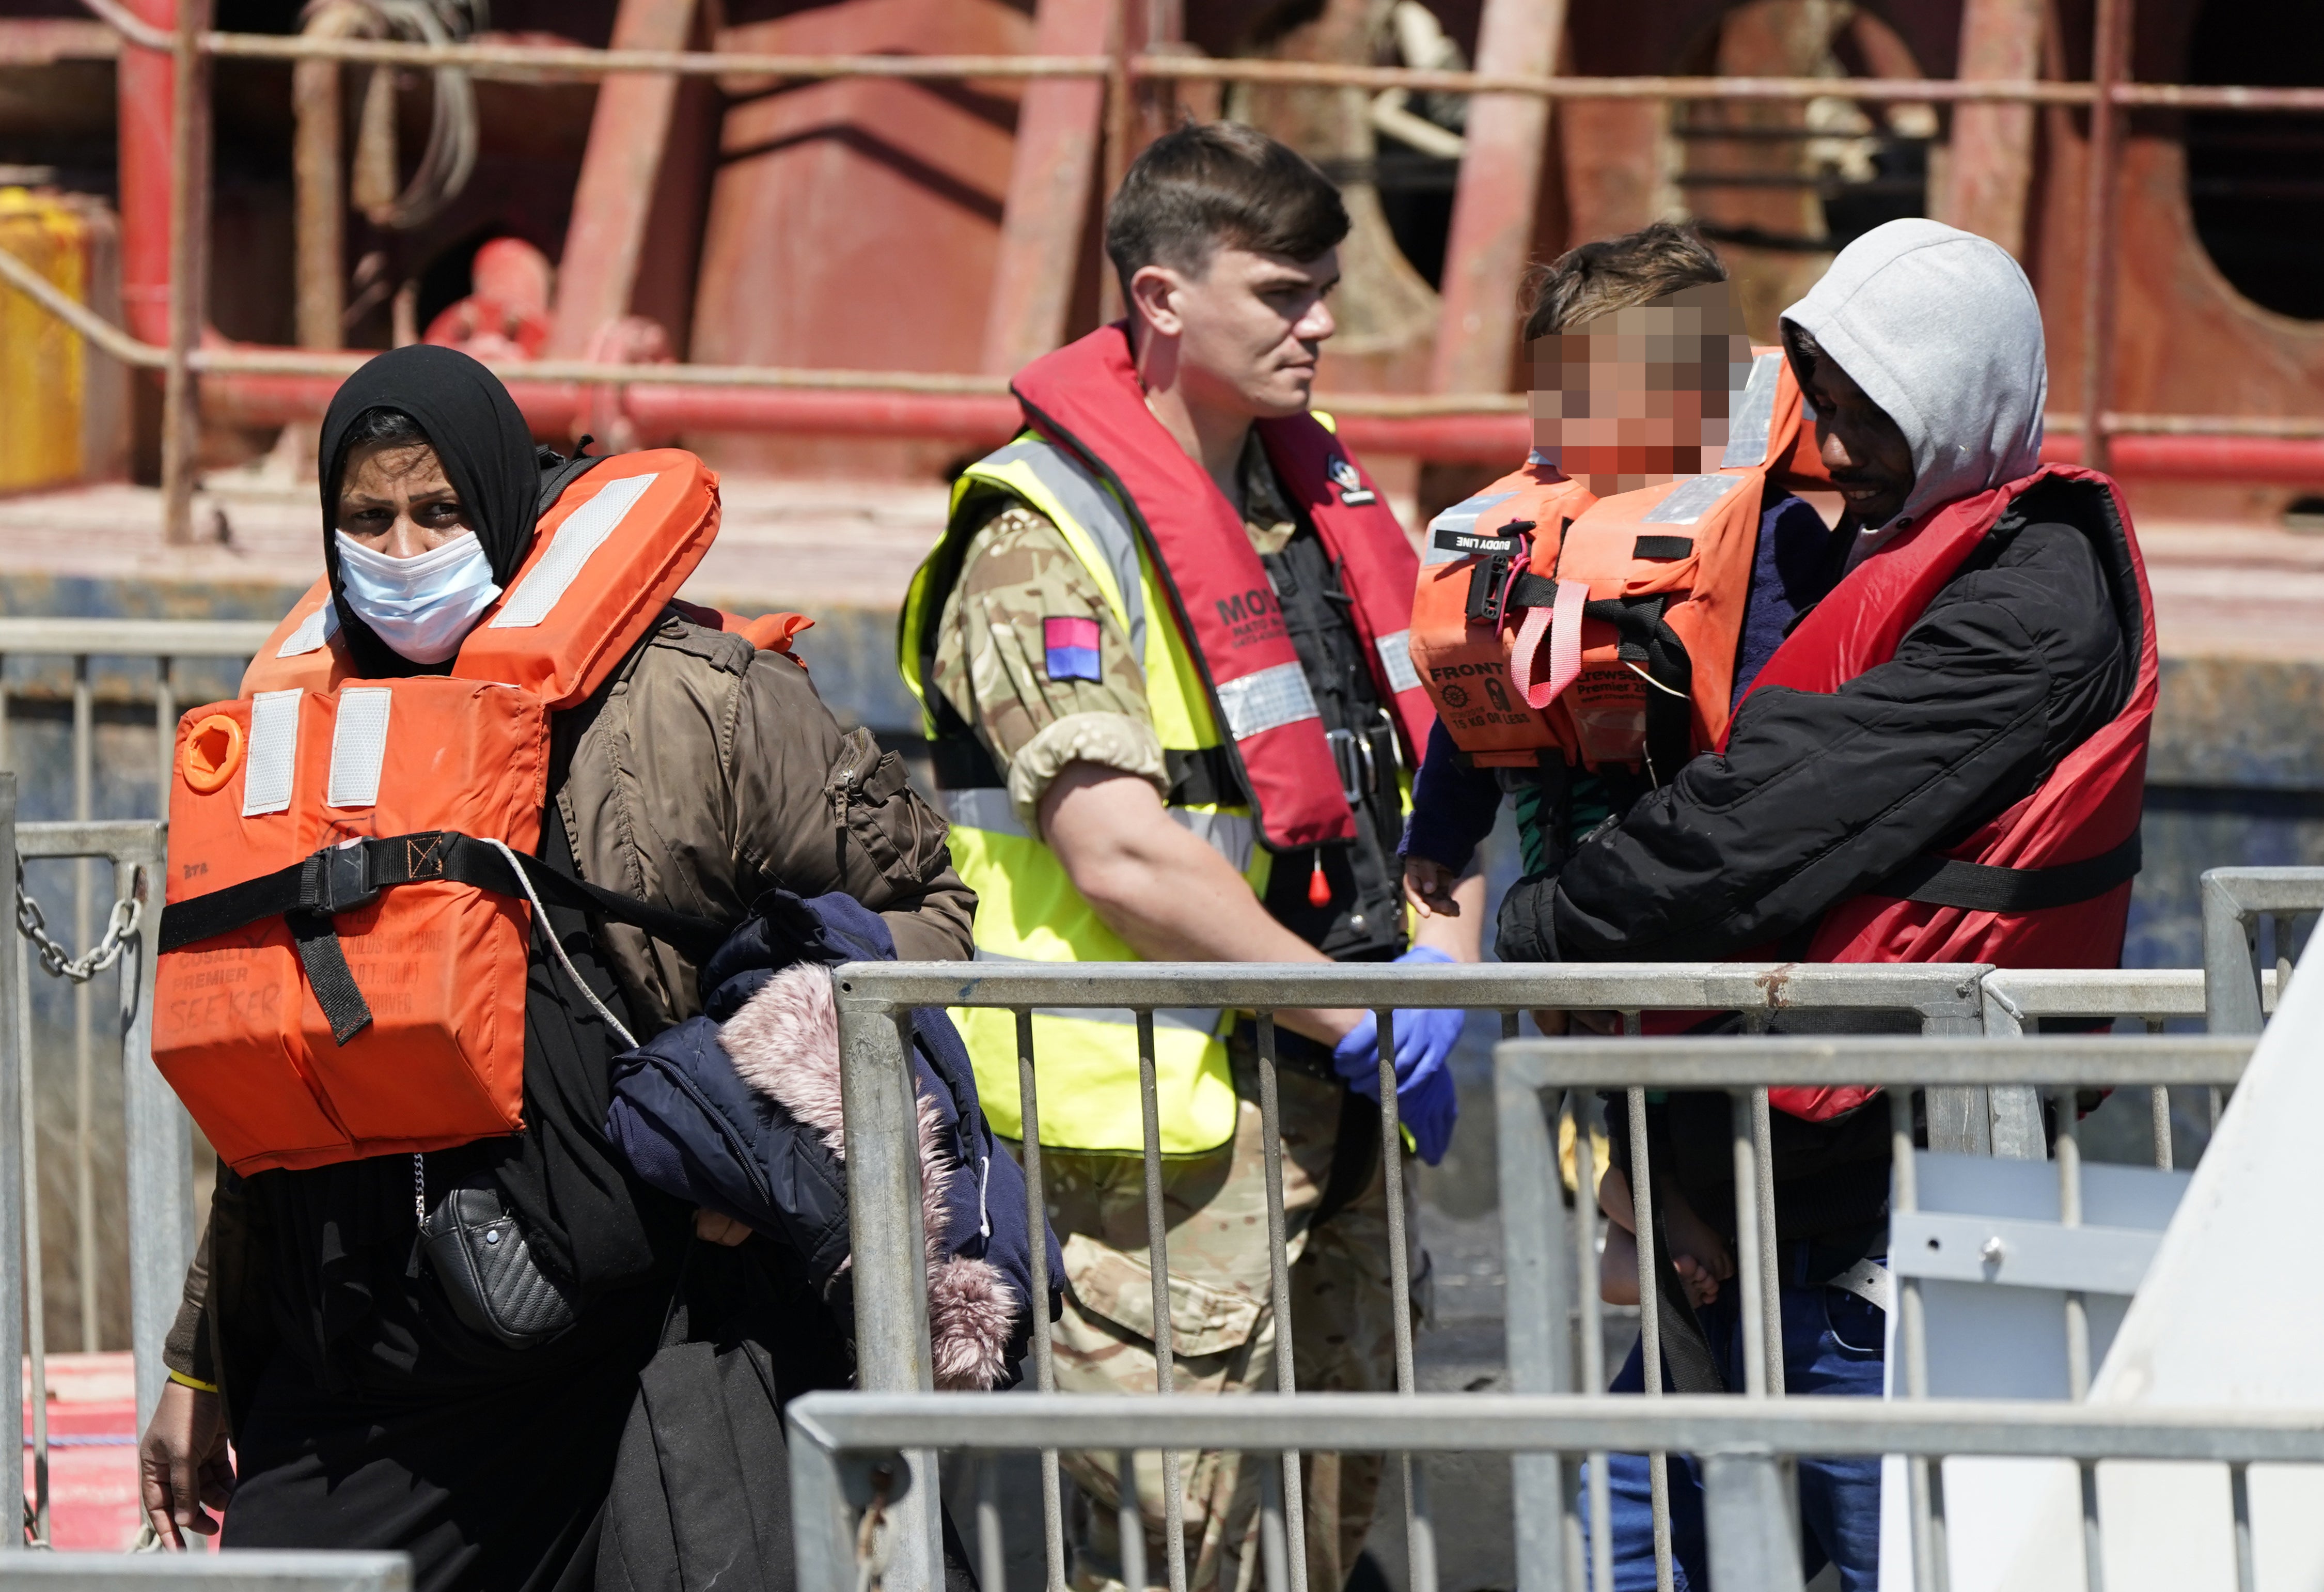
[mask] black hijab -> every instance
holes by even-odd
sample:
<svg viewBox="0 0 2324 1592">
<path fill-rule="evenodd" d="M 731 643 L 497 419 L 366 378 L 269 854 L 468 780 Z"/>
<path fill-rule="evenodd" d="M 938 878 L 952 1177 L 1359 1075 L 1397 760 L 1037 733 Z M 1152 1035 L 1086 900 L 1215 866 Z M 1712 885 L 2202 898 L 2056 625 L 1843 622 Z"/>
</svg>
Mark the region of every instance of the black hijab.
<svg viewBox="0 0 2324 1592">
<path fill-rule="evenodd" d="M 503 383 L 482 363 L 455 349 L 423 344 L 397 348 L 368 361 L 344 382 L 329 404 L 320 435 L 318 471 L 326 563 L 342 630 L 361 674 L 374 678 L 409 675 L 417 667 L 392 652 L 353 610 L 344 596 L 336 535 L 338 499 L 355 422 L 370 409 L 384 408 L 408 414 L 427 436 L 459 497 L 499 584 L 506 588 L 530 547 L 535 529 L 540 476 L 537 451 L 527 422 Z"/>
</svg>

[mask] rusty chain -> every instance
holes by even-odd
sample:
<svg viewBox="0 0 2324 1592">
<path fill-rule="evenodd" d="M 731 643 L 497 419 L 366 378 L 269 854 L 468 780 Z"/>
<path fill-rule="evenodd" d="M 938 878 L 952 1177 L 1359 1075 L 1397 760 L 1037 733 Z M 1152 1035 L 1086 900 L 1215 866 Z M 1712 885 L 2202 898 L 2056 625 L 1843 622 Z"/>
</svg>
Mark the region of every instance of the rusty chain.
<svg viewBox="0 0 2324 1592">
<path fill-rule="evenodd" d="M 885 1463 L 872 1467 L 873 1495 L 860 1520 L 855 1544 L 857 1571 L 856 1592 L 881 1592 L 891 1553 L 893 1534 L 886 1520 L 886 1510 L 894 1479 L 894 1472 Z"/>
<path fill-rule="evenodd" d="M 115 901 L 111 911 L 104 936 L 96 947 L 76 958 L 47 932 L 44 914 L 37 901 L 24 890 L 21 861 L 16 879 L 16 922 L 21 934 L 34 944 L 42 967 L 51 976 L 83 984 L 116 964 L 130 939 L 136 934 L 143 918 L 142 868 L 131 895 Z"/>
</svg>

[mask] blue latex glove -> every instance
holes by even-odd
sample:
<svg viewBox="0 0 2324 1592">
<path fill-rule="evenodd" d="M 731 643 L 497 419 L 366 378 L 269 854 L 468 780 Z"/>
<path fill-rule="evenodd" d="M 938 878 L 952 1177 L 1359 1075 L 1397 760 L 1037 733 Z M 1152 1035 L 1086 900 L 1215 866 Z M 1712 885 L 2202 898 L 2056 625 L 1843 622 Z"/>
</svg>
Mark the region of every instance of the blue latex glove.
<svg viewBox="0 0 2324 1592">
<path fill-rule="evenodd" d="M 1465 1014 L 1458 1010 L 1397 1010 L 1394 1019 L 1395 1070 L 1399 1116 L 1412 1130 L 1418 1151 L 1430 1165 L 1441 1160 L 1457 1113 L 1457 1101 L 1446 1062 L 1462 1031 Z M 1334 1049 L 1334 1068 L 1352 1090 L 1370 1100 L 1379 1098 L 1379 1051 L 1377 1014 L 1367 1009 L 1357 1024 Z M 1455 958 L 1434 948 L 1415 946 L 1397 959 L 1398 963 L 1452 963 Z"/>
<path fill-rule="evenodd" d="M 1399 1120 L 1410 1135 L 1414 1148 L 1425 1163 L 1433 1167 L 1440 1163 L 1449 1145 L 1458 1115 L 1458 1101 L 1454 1078 L 1449 1069 L 1440 1065 L 1420 1082 L 1398 1090 Z"/>
</svg>

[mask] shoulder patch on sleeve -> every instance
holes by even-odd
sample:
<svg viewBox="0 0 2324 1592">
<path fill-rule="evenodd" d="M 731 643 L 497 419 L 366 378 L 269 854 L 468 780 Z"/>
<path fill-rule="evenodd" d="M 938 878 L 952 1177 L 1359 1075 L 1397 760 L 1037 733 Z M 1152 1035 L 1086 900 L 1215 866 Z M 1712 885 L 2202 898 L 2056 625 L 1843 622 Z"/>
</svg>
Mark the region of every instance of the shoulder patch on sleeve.
<svg viewBox="0 0 2324 1592">
<path fill-rule="evenodd" d="M 1096 618 L 1083 616 L 1045 616 L 1042 621 L 1046 673 L 1053 680 L 1102 681 L 1100 655 L 1101 632 Z"/>
</svg>

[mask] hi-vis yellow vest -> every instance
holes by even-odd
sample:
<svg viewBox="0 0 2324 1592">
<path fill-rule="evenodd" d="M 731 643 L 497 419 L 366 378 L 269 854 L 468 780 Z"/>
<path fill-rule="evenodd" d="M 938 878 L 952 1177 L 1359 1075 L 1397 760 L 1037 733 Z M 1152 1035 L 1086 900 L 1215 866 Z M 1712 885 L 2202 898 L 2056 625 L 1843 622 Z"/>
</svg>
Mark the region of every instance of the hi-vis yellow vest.
<svg viewBox="0 0 2324 1592">
<path fill-rule="evenodd" d="M 978 895 L 974 938 L 978 960 L 1056 963 L 1139 960 L 1078 892 L 1059 859 L 1017 819 L 1001 776 L 926 678 L 936 625 L 974 530 L 988 522 L 994 493 L 1020 502 L 1055 524 L 1101 593 L 1142 665 L 1149 708 L 1173 785 L 1166 801 L 1171 817 L 1210 842 L 1263 896 L 1273 857 L 1259 845 L 1228 761 L 1203 678 L 1121 506 L 1108 486 L 1069 452 L 1029 431 L 967 469 L 955 484 L 945 536 L 916 573 L 900 619 L 899 663 L 938 748 L 937 778 L 955 869 Z M 1036 1010 L 1033 1019 L 1040 1135 L 1044 1146 L 1136 1153 L 1144 1145 L 1136 1027 L 1130 1010 Z M 1158 1009 L 1154 1014 L 1160 1143 L 1166 1155 L 1213 1150 L 1232 1139 L 1238 1109 L 1223 1037 L 1229 1014 Z M 973 1058 L 983 1109 L 997 1133 L 1022 1138 L 1015 1014 L 998 1009 L 955 1009 L 952 1014 Z"/>
</svg>

